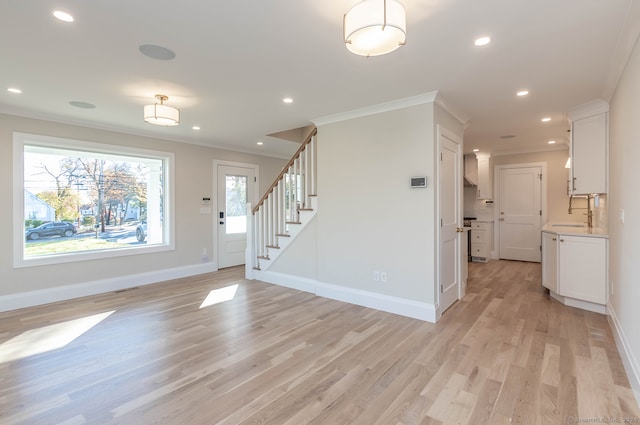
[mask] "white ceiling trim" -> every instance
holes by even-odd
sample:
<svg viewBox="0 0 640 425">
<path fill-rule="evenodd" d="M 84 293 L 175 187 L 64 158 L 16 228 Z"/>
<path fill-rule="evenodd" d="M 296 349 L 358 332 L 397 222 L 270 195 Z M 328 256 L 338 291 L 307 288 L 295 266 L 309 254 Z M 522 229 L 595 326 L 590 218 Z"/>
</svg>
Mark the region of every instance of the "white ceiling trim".
<svg viewBox="0 0 640 425">
<path fill-rule="evenodd" d="M 248 154 L 265 157 L 270 157 L 280 159 L 290 159 L 290 155 L 285 155 L 273 152 L 253 150 L 235 146 L 222 144 L 208 143 L 169 137 L 155 137 L 147 133 L 124 129 L 116 126 L 102 125 L 88 121 L 64 119 L 59 117 L 53 119 L 51 115 L 32 113 L 18 113 L 15 111 L 9 112 L 0 107 L 0 114 L 48 122 L 54 124 L 60 124 L 116 133 L 164 141 L 193 145 L 216 149 Z"/>
<path fill-rule="evenodd" d="M 437 91 L 431 92 L 370 106 L 361 108 L 354 110 L 318 118 L 310 120 L 318 127 L 338 122 L 345 121 L 353 119 L 376 114 L 405 108 L 435 102 L 437 95 Z"/>
<path fill-rule="evenodd" d="M 620 32 L 620 37 L 612 56 L 611 66 L 605 80 L 603 92 L 602 96 L 605 100 L 609 101 L 615 92 L 616 88 L 628 61 L 632 51 L 640 36 L 640 2 L 634 1 L 630 2 L 625 22 Z"/>
</svg>

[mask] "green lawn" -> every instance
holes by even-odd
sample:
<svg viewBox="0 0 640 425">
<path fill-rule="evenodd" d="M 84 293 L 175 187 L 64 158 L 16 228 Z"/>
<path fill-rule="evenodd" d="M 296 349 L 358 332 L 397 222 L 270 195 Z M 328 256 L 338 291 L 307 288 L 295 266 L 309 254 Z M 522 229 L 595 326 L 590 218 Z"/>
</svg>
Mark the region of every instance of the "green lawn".
<svg viewBox="0 0 640 425">
<path fill-rule="evenodd" d="M 53 238 L 46 240 L 42 240 L 35 242 L 30 242 L 25 244 L 25 257 L 65 253 L 110 249 L 128 247 L 129 244 L 114 242 L 108 240 L 91 238 L 85 238 L 74 239 L 62 238 Z"/>
</svg>

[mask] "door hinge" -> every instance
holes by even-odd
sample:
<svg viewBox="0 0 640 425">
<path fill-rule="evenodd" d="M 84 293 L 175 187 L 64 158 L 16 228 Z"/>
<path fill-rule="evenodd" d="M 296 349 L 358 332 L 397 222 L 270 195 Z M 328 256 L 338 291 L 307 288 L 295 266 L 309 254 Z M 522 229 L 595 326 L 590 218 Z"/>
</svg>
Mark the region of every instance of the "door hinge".
<svg viewBox="0 0 640 425">
<path fill-rule="evenodd" d="M 442 217 L 440 221 L 442 222 L 440 224 L 442 228 L 443 224 L 443 220 Z"/>
<path fill-rule="evenodd" d="M 542 182 L 542 174 L 538 174 L 539 181 L 540 179 Z"/>
<path fill-rule="evenodd" d="M 539 246 L 541 247 L 539 247 L 541 252 L 542 252 L 542 245 Z"/>
<path fill-rule="evenodd" d="M 442 151 L 440 157 L 441 155 L 441 161 L 443 161 L 443 154 Z"/>
<path fill-rule="evenodd" d="M 542 210 L 539 210 L 539 215 L 542 216 Z"/>
<path fill-rule="evenodd" d="M 254 183 L 257 182 L 257 177 L 254 176 Z"/>
<path fill-rule="evenodd" d="M 441 293 L 442 293 L 444 289 L 443 290 L 443 286 L 441 283 Z"/>
</svg>

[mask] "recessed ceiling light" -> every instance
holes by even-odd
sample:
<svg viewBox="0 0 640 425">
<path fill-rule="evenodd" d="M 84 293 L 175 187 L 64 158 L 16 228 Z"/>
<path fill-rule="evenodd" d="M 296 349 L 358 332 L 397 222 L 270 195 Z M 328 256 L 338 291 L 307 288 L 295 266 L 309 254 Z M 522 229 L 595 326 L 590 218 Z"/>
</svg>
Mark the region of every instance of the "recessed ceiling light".
<svg viewBox="0 0 640 425">
<path fill-rule="evenodd" d="M 193 126 L 192 129 L 195 130 L 199 130 L 202 129 L 198 126 Z"/>
<path fill-rule="evenodd" d="M 288 97 L 286 98 L 284 98 L 283 101 L 284 103 L 288 103 L 289 104 L 293 102 L 293 99 Z"/>
<path fill-rule="evenodd" d="M 546 143 L 550 144 L 554 144 L 557 142 L 554 140 L 550 140 Z"/>
<path fill-rule="evenodd" d="M 53 12 L 53 16 L 60 20 L 64 22 L 73 22 L 74 20 L 73 16 L 66 12 L 57 10 Z"/>
<path fill-rule="evenodd" d="M 475 40 L 474 42 L 475 46 L 484 46 L 490 43 L 491 42 L 491 38 L 487 36 L 483 37 L 481 37 Z"/>
<path fill-rule="evenodd" d="M 257 145 L 262 146 L 264 143 L 262 141 L 258 141 L 257 144 Z"/>
<path fill-rule="evenodd" d="M 473 152 L 478 152 L 481 150 L 477 149 L 473 149 Z"/>
<path fill-rule="evenodd" d="M 72 106 L 83 109 L 93 109 L 97 107 L 93 104 L 87 102 L 77 101 L 71 101 L 68 103 Z"/>
<path fill-rule="evenodd" d="M 515 94 L 520 97 L 525 96 L 529 94 L 529 91 L 527 90 L 521 90 L 523 91 L 519 91 Z"/>
<path fill-rule="evenodd" d="M 545 117 L 540 120 L 543 122 L 547 122 L 551 121 L 551 118 L 549 117 Z"/>
<path fill-rule="evenodd" d="M 146 56 L 153 59 L 160 60 L 171 60 L 175 58 L 176 54 L 171 50 L 165 47 L 157 45 L 150 44 L 147 44 L 139 46 L 139 51 Z"/>
<path fill-rule="evenodd" d="M 11 87 L 7 89 L 7 91 L 15 94 L 20 94 L 23 92 L 20 89 Z"/>
</svg>

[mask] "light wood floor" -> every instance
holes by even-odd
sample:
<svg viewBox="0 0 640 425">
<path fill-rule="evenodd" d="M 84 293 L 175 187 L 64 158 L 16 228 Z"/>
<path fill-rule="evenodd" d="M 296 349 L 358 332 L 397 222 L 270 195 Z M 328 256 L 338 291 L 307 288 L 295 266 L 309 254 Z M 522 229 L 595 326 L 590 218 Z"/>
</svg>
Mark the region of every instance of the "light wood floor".
<svg viewBox="0 0 640 425">
<path fill-rule="evenodd" d="M 129 424 L 136 425 L 159 424 L 365 424 L 563 424 L 591 418 L 638 419 L 640 415 L 605 316 L 570 308 L 551 300 L 540 286 L 540 264 L 494 261 L 487 264 L 471 264 L 467 297 L 453 306 L 436 325 L 322 298 L 285 288 L 244 280 L 241 268 L 103 295 L 0 314 L 0 424 Z M 113 312 L 63 348 L 19 359 L 7 360 L 78 327 L 97 314 Z M 199 308 L 211 290 L 239 285 L 233 300 Z M 30 336 L 36 340 L 20 344 Z"/>
</svg>

